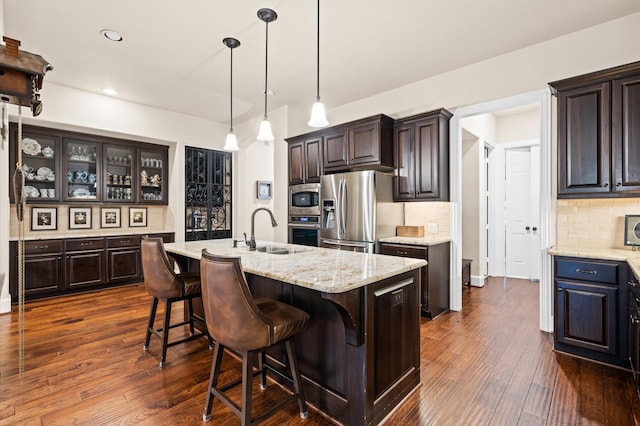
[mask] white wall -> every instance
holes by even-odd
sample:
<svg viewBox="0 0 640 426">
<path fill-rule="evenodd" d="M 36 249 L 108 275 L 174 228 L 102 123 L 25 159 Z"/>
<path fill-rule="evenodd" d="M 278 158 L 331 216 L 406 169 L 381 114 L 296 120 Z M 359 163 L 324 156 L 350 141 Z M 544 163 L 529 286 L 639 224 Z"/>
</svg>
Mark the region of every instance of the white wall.
<svg viewBox="0 0 640 426">
<path fill-rule="evenodd" d="M 537 108 L 533 110 L 520 113 L 503 116 L 498 116 L 496 120 L 496 143 L 500 144 L 502 143 L 517 142 L 527 140 L 540 140 L 540 112 Z"/>
</svg>

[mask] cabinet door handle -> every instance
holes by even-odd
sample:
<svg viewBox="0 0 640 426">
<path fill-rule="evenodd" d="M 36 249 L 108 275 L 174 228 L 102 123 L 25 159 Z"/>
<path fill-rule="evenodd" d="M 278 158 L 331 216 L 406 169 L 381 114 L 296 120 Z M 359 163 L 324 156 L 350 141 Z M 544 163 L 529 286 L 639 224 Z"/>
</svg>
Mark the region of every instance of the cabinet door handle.
<svg viewBox="0 0 640 426">
<path fill-rule="evenodd" d="M 632 287 L 636 287 L 640 284 L 638 282 L 634 281 L 628 281 L 628 283 L 627 284 Z"/>
<path fill-rule="evenodd" d="M 558 292 L 562 292 L 564 289 L 560 287 L 558 288 L 557 289 Z"/>
<path fill-rule="evenodd" d="M 604 182 L 602 186 L 606 188 L 607 186 L 608 188 L 609 184 L 608 182 Z"/>
<path fill-rule="evenodd" d="M 616 185 L 618 187 L 622 186 L 621 182 L 617 182 Z"/>
<path fill-rule="evenodd" d="M 527 226 L 526 225 L 525 230 L 529 231 L 531 229 L 529 228 L 531 227 Z"/>
<path fill-rule="evenodd" d="M 534 226 L 532 229 L 533 231 L 537 231 L 537 227 Z"/>
<path fill-rule="evenodd" d="M 630 315 L 630 319 L 633 324 L 640 324 L 640 318 L 635 317 L 634 315 Z"/>
<path fill-rule="evenodd" d="M 576 269 L 576 273 L 581 273 L 594 275 L 598 273 L 597 272 L 596 270 L 586 270 L 578 268 Z"/>
</svg>

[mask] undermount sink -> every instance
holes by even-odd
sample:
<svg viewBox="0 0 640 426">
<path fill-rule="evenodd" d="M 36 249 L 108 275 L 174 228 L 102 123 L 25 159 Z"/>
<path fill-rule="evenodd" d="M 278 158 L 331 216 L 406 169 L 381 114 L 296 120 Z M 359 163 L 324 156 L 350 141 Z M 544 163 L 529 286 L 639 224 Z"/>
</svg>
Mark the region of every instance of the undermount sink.
<svg viewBox="0 0 640 426">
<path fill-rule="evenodd" d="M 279 255 L 287 254 L 291 254 L 298 253 L 306 251 L 307 250 L 304 250 L 289 248 L 281 246 L 262 246 L 257 248 L 257 251 L 263 252 L 271 254 L 281 254 Z"/>
</svg>

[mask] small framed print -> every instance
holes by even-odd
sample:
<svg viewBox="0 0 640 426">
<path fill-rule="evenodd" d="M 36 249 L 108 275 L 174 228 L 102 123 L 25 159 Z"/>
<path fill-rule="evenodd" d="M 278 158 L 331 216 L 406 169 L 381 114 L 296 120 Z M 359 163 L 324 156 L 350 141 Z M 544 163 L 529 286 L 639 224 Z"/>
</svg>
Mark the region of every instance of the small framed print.
<svg viewBox="0 0 640 426">
<path fill-rule="evenodd" d="M 31 231 L 57 230 L 57 208 L 55 207 L 50 208 L 38 207 L 32 207 L 31 218 Z"/>
<path fill-rule="evenodd" d="M 120 213 L 120 208 L 118 207 L 116 208 L 101 208 L 101 228 L 118 228 L 121 226 Z"/>
<path fill-rule="evenodd" d="M 92 207 L 69 207 L 69 229 L 92 229 Z"/>
<path fill-rule="evenodd" d="M 629 246 L 640 246 L 640 215 L 625 215 L 625 234 L 624 245 Z"/>
<path fill-rule="evenodd" d="M 271 199 L 272 197 L 272 191 L 271 187 L 272 185 L 270 181 L 257 181 L 257 198 L 260 199 Z"/>
<path fill-rule="evenodd" d="M 141 208 L 129 207 L 129 227 L 147 227 L 147 208 Z"/>
</svg>

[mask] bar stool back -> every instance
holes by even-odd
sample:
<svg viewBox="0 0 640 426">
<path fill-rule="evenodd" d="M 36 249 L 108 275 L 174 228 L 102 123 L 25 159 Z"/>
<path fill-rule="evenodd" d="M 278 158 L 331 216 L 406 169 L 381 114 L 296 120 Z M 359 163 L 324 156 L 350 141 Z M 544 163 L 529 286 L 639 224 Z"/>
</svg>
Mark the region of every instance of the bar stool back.
<svg viewBox="0 0 640 426">
<path fill-rule="evenodd" d="M 249 290 L 239 257 L 229 257 L 212 255 L 204 249 L 201 259 L 202 296 L 207 326 L 210 334 L 215 342 L 213 358 L 203 420 L 210 420 L 214 397 L 218 398 L 241 418 L 242 425 L 256 424 L 293 400 L 297 400 L 301 417 L 307 418 L 307 410 L 293 340 L 294 336 L 308 328 L 309 316 L 306 312 L 287 304 L 271 299 L 254 299 Z M 276 344 L 283 344 L 286 350 L 294 391 L 291 396 L 255 418 L 251 418 L 252 379 L 257 375 L 261 375 L 261 389 L 266 389 L 266 369 L 273 369 L 267 365 L 265 351 Z M 218 387 L 218 381 L 222 356 L 226 347 L 242 356 L 242 377 L 234 382 Z M 230 399 L 224 392 L 242 382 L 242 401 L 240 406 Z M 253 366 L 255 358 L 259 353 L 258 368 L 255 372 Z"/>
</svg>

